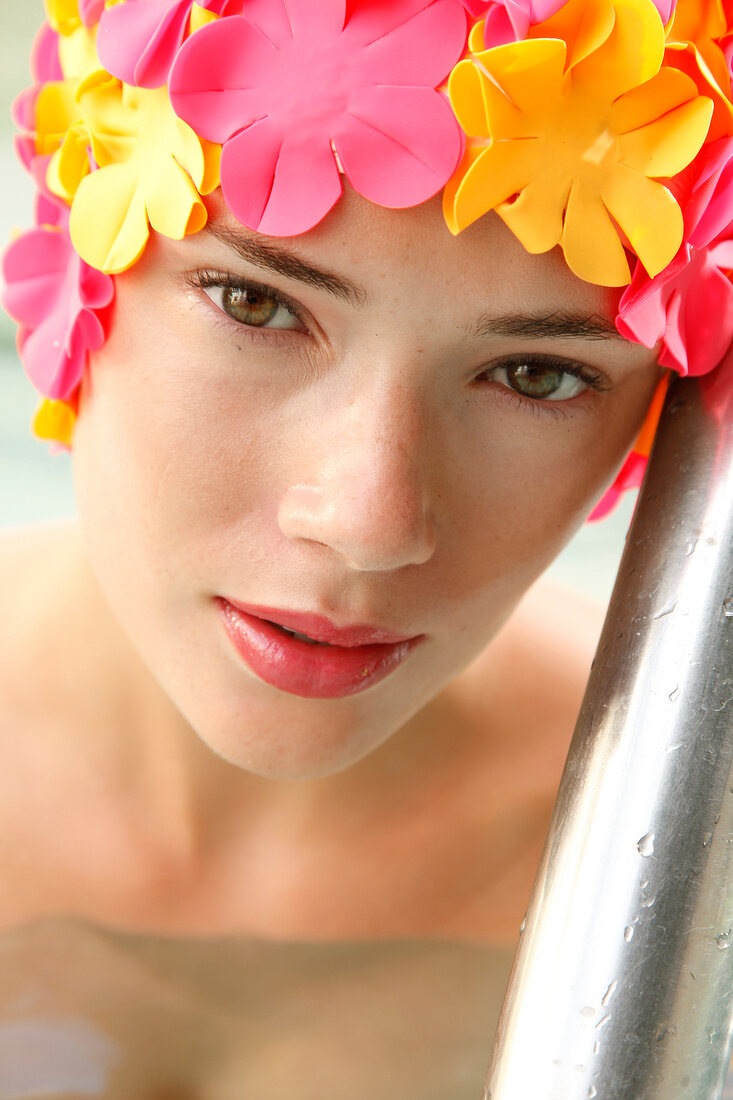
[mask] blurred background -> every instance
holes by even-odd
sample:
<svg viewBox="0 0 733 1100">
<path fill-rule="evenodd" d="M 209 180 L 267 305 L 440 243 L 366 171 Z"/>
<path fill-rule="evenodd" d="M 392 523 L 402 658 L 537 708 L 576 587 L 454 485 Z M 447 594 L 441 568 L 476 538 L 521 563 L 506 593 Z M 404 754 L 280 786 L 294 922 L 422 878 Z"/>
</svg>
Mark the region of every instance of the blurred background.
<svg viewBox="0 0 733 1100">
<path fill-rule="evenodd" d="M 0 310 L 0 529 L 74 517 L 70 458 L 65 454 L 49 456 L 47 445 L 31 437 L 30 423 L 38 398 L 23 374 L 15 349 L 15 326 Z M 44 18 L 43 0 L 26 0 L 22 3 L 3 1 L 3 34 L 0 43 L 0 172 L 4 200 L 0 208 L 0 243 L 7 241 L 13 229 L 29 227 L 32 219 L 31 187 L 14 154 L 12 144 L 13 127 L 9 109 L 15 95 L 30 83 L 29 56 L 33 36 Z M 608 601 L 633 507 L 632 493 L 612 517 L 598 524 L 586 525 L 550 570 L 556 578 L 602 601 Z"/>
</svg>

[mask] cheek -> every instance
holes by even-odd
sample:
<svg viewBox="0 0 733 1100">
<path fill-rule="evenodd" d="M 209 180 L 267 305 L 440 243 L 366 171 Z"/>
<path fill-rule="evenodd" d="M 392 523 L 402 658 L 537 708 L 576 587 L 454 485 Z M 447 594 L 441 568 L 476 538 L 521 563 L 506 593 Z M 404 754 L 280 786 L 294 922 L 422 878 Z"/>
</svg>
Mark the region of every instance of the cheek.
<svg viewBox="0 0 733 1100">
<path fill-rule="evenodd" d="M 614 393 L 607 392 L 582 412 L 552 415 L 519 408 L 492 412 L 465 438 L 483 438 L 483 445 L 475 447 L 468 465 L 456 454 L 446 468 L 451 472 L 441 486 L 440 496 L 453 502 L 446 521 L 444 576 L 450 576 L 450 599 L 455 602 L 480 599 L 483 590 L 491 601 L 503 592 L 510 599 L 530 585 L 554 559 L 582 523 L 618 471 L 641 426 L 657 380 L 656 367 L 648 366 L 627 377 Z"/>
<path fill-rule="evenodd" d="M 243 409 L 211 369 L 210 355 L 186 337 L 185 325 L 177 340 L 163 340 L 141 326 L 117 326 L 102 350 L 94 356 L 82 388 L 80 414 L 73 447 L 75 483 L 80 517 L 93 558 L 100 570 L 143 586 L 164 583 L 170 593 L 175 590 L 175 576 L 201 577 L 208 552 L 215 547 L 233 555 L 232 529 L 263 522 L 254 517 L 267 515 L 267 439 L 270 426 L 266 409 L 257 405 L 256 394 Z M 261 532 L 253 545 L 266 543 Z"/>
</svg>

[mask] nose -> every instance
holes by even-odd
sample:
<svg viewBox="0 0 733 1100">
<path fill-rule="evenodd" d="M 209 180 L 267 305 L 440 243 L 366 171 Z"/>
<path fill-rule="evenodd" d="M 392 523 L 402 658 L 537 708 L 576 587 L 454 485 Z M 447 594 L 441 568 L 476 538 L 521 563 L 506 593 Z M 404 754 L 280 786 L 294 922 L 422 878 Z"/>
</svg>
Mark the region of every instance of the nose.
<svg viewBox="0 0 733 1100">
<path fill-rule="evenodd" d="M 398 386 L 378 397 L 371 393 L 366 399 L 333 409 L 311 423 L 314 438 L 305 450 L 305 466 L 281 498 L 278 517 L 281 532 L 288 538 L 320 544 L 333 550 L 351 569 L 363 571 L 390 571 L 427 562 L 435 551 L 436 535 L 429 483 L 430 478 L 429 429 L 419 400 Z"/>
</svg>

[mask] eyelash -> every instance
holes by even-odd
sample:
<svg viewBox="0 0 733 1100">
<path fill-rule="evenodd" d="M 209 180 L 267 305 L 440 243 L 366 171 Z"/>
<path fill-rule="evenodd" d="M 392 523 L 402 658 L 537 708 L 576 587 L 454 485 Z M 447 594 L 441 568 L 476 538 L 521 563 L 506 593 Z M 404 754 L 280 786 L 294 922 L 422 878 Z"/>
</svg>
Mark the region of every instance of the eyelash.
<svg viewBox="0 0 733 1100">
<path fill-rule="evenodd" d="M 187 283 L 195 289 L 204 290 L 215 288 L 221 288 L 225 290 L 238 290 L 260 294 L 270 299 L 286 310 L 297 320 L 304 331 L 308 332 L 308 325 L 301 307 L 293 300 L 268 285 L 221 270 L 205 269 L 186 273 L 185 278 Z M 234 326 L 239 334 L 243 329 L 248 337 L 256 339 L 276 339 L 284 335 L 301 334 L 297 329 L 281 329 L 262 326 L 249 325 L 232 317 L 219 307 L 214 306 L 222 315 L 222 320 Z"/>
<path fill-rule="evenodd" d="M 611 387 L 605 376 L 594 370 L 587 365 L 558 357 L 533 353 L 519 353 L 511 356 L 504 357 L 487 368 L 477 377 L 477 381 L 492 382 L 491 373 L 503 369 L 507 370 L 513 367 L 526 365 L 532 367 L 560 371 L 579 379 L 595 392 L 604 392 Z M 557 416 L 562 415 L 569 411 L 565 407 L 577 398 L 552 401 L 548 398 L 533 397 L 524 394 L 503 383 L 495 383 L 503 398 L 522 408 L 538 413 L 546 413 Z M 575 396 L 581 399 L 582 393 Z"/>
<path fill-rule="evenodd" d="M 196 289 L 205 290 L 213 288 L 234 289 L 256 293 L 267 297 L 289 312 L 299 323 L 304 331 L 308 333 L 308 326 L 301 307 L 293 300 L 272 287 L 222 270 L 205 269 L 187 273 L 185 277 L 188 284 Z M 552 356 L 525 353 L 504 357 L 495 362 L 477 377 L 477 381 L 497 370 L 525 365 L 552 370 L 558 370 L 578 378 L 591 389 L 601 393 L 610 387 L 605 377 L 588 366 L 574 361 Z M 537 413 L 545 412 L 554 415 L 563 415 L 563 406 L 575 399 L 556 401 L 524 394 L 503 383 L 496 383 L 496 387 L 500 390 L 503 398 L 522 408 Z M 215 305 L 224 323 L 235 327 L 239 334 L 243 329 L 249 339 L 271 340 L 286 337 L 299 332 L 294 329 L 281 329 L 250 325 L 237 320 Z M 483 378 L 487 382 L 494 381 L 489 377 Z"/>
</svg>

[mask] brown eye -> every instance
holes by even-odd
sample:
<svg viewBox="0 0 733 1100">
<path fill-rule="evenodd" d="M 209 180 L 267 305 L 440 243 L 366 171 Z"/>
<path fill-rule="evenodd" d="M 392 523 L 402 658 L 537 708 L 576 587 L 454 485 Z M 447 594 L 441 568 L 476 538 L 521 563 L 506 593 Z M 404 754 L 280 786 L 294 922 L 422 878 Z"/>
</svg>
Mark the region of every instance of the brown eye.
<svg viewBox="0 0 733 1100">
<path fill-rule="evenodd" d="M 527 396 L 540 398 L 548 397 L 560 388 L 565 372 L 555 367 L 529 364 L 520 364 L 507 368 L 507 381 L 512 388 Z"/>
<path fill-rule="evenodd" d="M 227 287 L 223 289 L 222 308 L 236 320 L 248 325 L 257 326 L 263 326 L 272 320 L 280 307 L 280 303 L 275 299 L 258 290 L 235 287 Z"/>
<path fill-rule="evenodd" d="M 254 328 L 288 330 L 305 330 L 298 317 L 276 294 L 256 285 L 233 285 L 228 282 L 216 280 L 206 273 L 202 273 L 195 278 L 194 285 L 198 285 L 215 305 L 230 318 L 246 327 Z"/>
<path fill-rule="evenodd" d="M 490 380 L 501 384 L 525 397 L 538 400 L 559 401 L 569 400 L 588 388 L 588 383 L 578 376 L 559 364 L 550 362 L 534 362 L 530 360 L 496 367 L 486 373 Z"/>
</svg>

